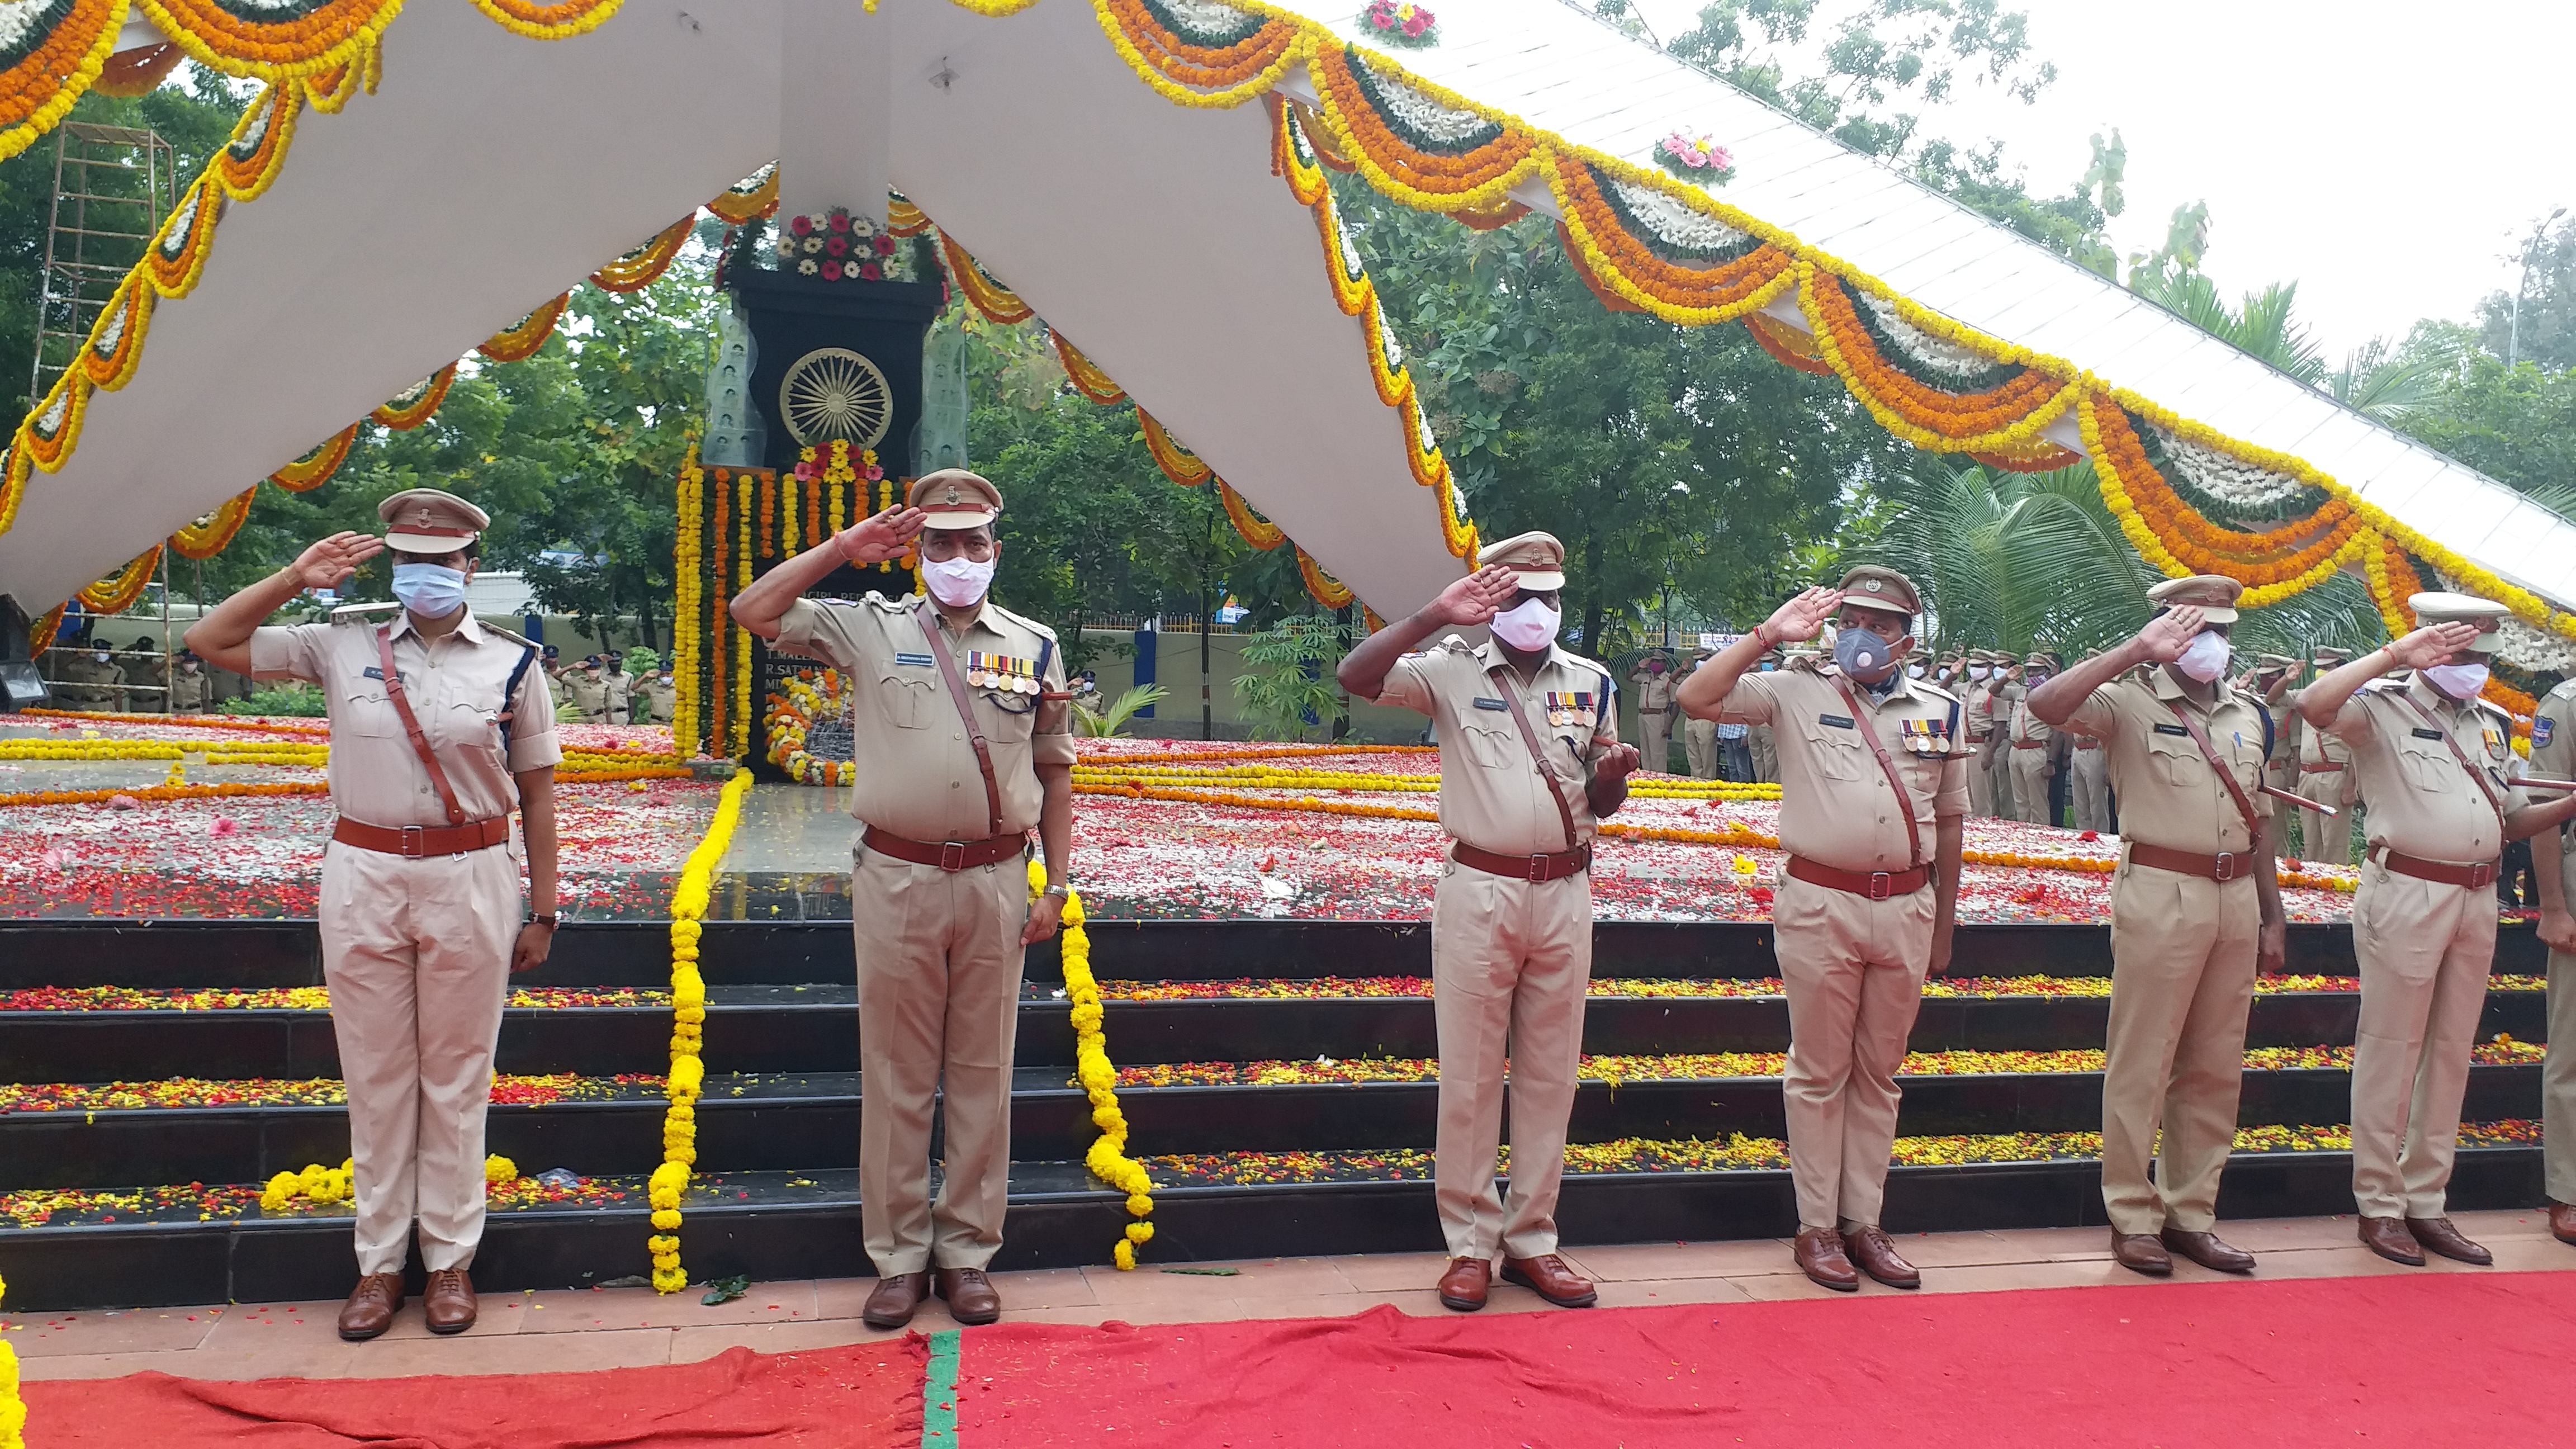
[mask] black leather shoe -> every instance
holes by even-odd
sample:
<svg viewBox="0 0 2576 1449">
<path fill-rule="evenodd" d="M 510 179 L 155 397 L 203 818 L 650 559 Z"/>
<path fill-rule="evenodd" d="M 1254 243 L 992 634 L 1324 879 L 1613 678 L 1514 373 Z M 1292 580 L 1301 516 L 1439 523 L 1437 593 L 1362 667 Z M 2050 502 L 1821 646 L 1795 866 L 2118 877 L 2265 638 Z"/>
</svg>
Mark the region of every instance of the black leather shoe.
<svg viewBox="0 0 2576 1449">
<path fill-rule="evenodd" d="M 2253 1255 L 2228 1245 L 2211 1232 L 2187 1232 L 2167 1227 L 2159 1236 L 2164 1247 L 2206 1268 L 2233 1274 L 2251 1274 L 2256 1267 Z"/>
</svg>

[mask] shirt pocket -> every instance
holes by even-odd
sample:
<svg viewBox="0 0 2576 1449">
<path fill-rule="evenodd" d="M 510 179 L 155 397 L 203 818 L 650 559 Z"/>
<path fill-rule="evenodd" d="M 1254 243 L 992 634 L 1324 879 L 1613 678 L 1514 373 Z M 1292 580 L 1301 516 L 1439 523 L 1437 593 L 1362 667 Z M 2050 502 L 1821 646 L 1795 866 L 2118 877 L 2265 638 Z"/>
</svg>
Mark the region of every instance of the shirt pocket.
<svg viewBox="0 0 2576 1449">
<path fill-rule="evenodd" d="M 931 710 L 933 681 L 925 672 L 896 668 L 883 671 L 880 675 L 876 693 L 879 710 L 888 723 L 901 729 L 925 729 L 935 721 Z"/>
<path fill-rule="evenodd" d="M 1821 778 L 1839 781 L 1857 781 L 1865 778 L 1864 766 L 1874 767 L 1874 762 L 1867 757 L 1856 730 L 1826 725 L 1811 720 L 1803 726 L 1810 761 Z"/>
<path fill-rule="evenodd" d="M 2458 762 L 2436 741 L 2425 741 L 2411 737 L 2401 743 L 2398 756 L 2401 771 L 2405 779 L 2417 789 L 2429 792 L 2440 792 L 2454 788 L 2463 772 Z"/>
<path fill-rule="evenodd" d="M 1498 728 L 1472 720 L 1461 720 L 1459 731 L 1471 763 L 1480 769 L 1506 769 L 1527 764 L 1527 750 L 1519 738 L 1516 727 L 1509 729 Z"/>
<path fill-rule="evenodd" d="M 981 706 L 976 713 L 989 741 L 1012 744 L 1025 743 L 1031 738 L 1039 699 L 1035 694 L 1019 694 L 1007 691 L 981 690 L 975 692 Z"/>
<path fill-rule="evenodd" d="M 2192 740 L 2156 734 L 2150 741 L 2148 751 L 2151 777 L 2169 787 L 2186 789 L 2203 788 L 2213 783 L 2209 764 Z"/>
</svg>

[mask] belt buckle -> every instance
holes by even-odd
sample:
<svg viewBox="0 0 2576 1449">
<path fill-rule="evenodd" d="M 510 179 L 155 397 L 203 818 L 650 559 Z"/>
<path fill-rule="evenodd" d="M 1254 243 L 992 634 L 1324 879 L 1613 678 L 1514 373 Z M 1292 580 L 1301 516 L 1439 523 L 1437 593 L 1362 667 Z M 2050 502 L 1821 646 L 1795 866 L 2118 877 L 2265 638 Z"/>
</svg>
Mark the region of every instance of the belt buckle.
<svg viewBox="0 0 2576 1449">
<path fill-rule="evenodd" d="M 946 872 L 954 873 L 967 868 L 966 842 L 948 841 L 941 844 L 937 867 Z"/>
<path fill-rule="evenodd" d="M 415 825 L 400 828 L 401 846 L 400 855 L 406 859 L 420 859 L 425 857 L 425 828 Z"/>
<path fill-rule="evenodd" d="M 1867 898 L 1874 901 L 1884 901 L 1890 898 L 1892 887 L 1892 874 L 1885 872 L 1874 872 L 1868 878 Z"/>
<path fill-rule="evenodd" d="M 2469 883 L 2472 888 L 2482 888 L 2493 884 L 2497 877 L 2497 862 L 2479 862 L 2471 867 L 2472 878 Z"/>
<path fill-rule="evenodd" d="M 1534 883 L 1543 883 L 1550 879 L 1548 874 L 1549 864 L 1549 857 L 1544 854 L 1533 854 L 1528 859 L 1527 881 Z"/>
<path fill-rule="evenodd" d="M 2220 852 L 2214 858 L 2213 881 L 2225 882 L 2236 878 L 2238 854 L 2230 852 Z"/>
</svg>

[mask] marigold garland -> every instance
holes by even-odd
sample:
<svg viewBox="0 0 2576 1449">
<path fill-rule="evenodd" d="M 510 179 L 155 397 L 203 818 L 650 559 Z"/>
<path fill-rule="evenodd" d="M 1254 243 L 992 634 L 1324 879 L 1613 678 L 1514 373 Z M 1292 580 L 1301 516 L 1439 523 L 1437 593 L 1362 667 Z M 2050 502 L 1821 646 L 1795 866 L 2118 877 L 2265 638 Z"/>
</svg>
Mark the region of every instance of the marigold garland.
<svg viewBox="0 0 2576 1449">
<path fill-rule="evenodd" d="M 68 114 L 81 95 L 98 83 L 127 19 L 125 0 L 75 0 L 49 21 L 41 12 L 24 16 L 19 24 L 31 29 L 43 26 L 46 32 L 0 79 L 0 150 L 0 160 L 19 154 Z"/>
<path fill-rule="evenodd" d="M 1034 316 L 1034 309 L 988 273 L 943 229 L 938 236 L 939 248 L 957 289 L 978 312 L 997 325 L 1015 325 Z"/>
<path fill-rule="evenodd" d="M 672 733 L 675 757 L 685 760 L 700 752 L 704 737 L 700 728 L 705 686 L 700 676 L 704 632 L 700 623 L 705 603 L 703 576 L 704 474 L 696 441 L 687 446 L 678 486 L 675 513 L 673 660 L 674 695 Z"/>
<path fill-rule="evenodd" d="M 828 717 L 837 718 L 848 705 L 838 670 L 826 669 L 800 669 L 782 680 L 782 691 L 769 693 L 764 718 L 768 735 L 767 759 L 798 783 L 820 787 L 853 784 L 856 773 L 855 761 L 819 760 L 806 749 L 807 736 L 816 722 Z"/>
<path fill-rule="evenodd" d="M 488 359 L 504 363 L 522 361 L 536 354 L 552 334 L 572 295 L 568 291 L 529 314 L 517 323 L 479 344 L 476 351 Z"/>
<path fill-rule="evenodd" d="M 1201 486 L 1216 475 L 1210 466 L 1174 438 L 1143 408 L 1138 407 L 1136 413 L 1149 453 L 1170 481 L 1185 487 Z"/>
<path fill-rule="evenodd" d="M 694 209 L 642 245 L 591 274 L 590 281 L 603 290 L 623 294 L 641 291 L 657 280 L 668 270 L 694 231 L 697 215 Z"/>
<path fill-rule="evenodd" d="M 1181 106 L 1203 109 L 1228 109 L 1269 91 L 1293 63 L 1314 46 L 1294 20 L 1275 13 L 1266 16 L 1252 15 L 1239 36 L 1210 38 L 1224 43 L 1204 45 L 1179 33 L 1176 17 L 1146 0 L 1093 0 L 1101 28 L 1129 66 L 1159 94 Z"/>
<path fill-rule="evenodd" d="M 759 541 L 759 557 L 764 558 L 776 558 L 774 519 L 777 512 L 776 475 L 764 469 L 759 475 L 758 525 Z"/>
<path fill-rule="evenodd" d="M 705 209 L 730 226 L 738 226 L 775 215 L 779 206 L 780 172 L 774 161 L 752 177 L 707 202 Z"/>
<path fill-rule="evenodd" d="M 1316 561 L 1300 547 L 1296 552 L 1300 575 L 1311 595 L 1328 609 L 1338 609 L 1349 606 L 1356 597 L 1349 588 L 1327 574 Z"/>
<path fill-rule="evenodd" d="M 1775 360 L 1792 369 L 1816 375 L 1833 375 L 1833 366 L 1825 358 L 1812 333 L 1792 326 L 1764 312 L 1746 314 L 1742 320 L 1759 345 Z"/>
<path fill-rule="evenodd" d="M 1273 551 L 1287 541 L 1287 534 L 1276 525 L 1254 513 L 1249 504 L 1228 484 L 1218 478 L 1219 494 L 1231 523 L 1247 544 L 1259 551 Z"/>
<path fill-rule="evenodd" d="M 2084 395 L 2079 383 L 2061 381 L 2028 367 L 2014 380 L 1985 393 L 1950 394 L 1920 382 L 1885 362 L 1856 314 L 1856 307 L 1839 280 L 1810 262 L 1798 266 L 1801 303 L 1821 351 L 1850 390 L 1888 431 L 1929 452 L 2005 451 L 2028 444 Z"/>
<path fill-rule="evenodd" d="M 0 1340 L 0 1449 L 26 1449 L 23 1433 L 29 1415 L 20 1391 L 20 1369 L 15 1349 L 4 1340 Z M 5 1296 L 5 1280 L 0 1280 L 0 1296 Z"/>
<path fill-rule="evenodd" d="M 647 1245 L 652 1255 L 651 1286 L 664 1295 L 682 1290 L 688 1284 L 680 1253 L 681 1207 L 696 1159 L 694 1107 L 704 1085 L 703 1039 L 706 993 L 700 966 L 703 925 L 715 868 L 727 850 L 753 779 L 749 769 L 738 769 L 721 792 L 707 832 L 687 860 L 673 891 L 670 926 L 673 1027 L 670 1043 L 663 1160 L 650 1176 L 647 1190 L 654 1232 Z"/>
<path fill-rule="evenodd" d="M 624 0 L 522 0 L 472 0 L 476 8 L 514 34 L 529 39 L 556 40 L 584 34 L 597 28 L 618 12 Z"/>
<path fill-rule="evenodd" d="M 709 664 L 707 684 L 708 720 L 705 750 L 710 755 L 723 757 L 730 734 L 729 725 L 730 695 L 728 665 L 734 631 L 729 626 L 729 598 L 730 535 L 728 524 L 731 491 L 729 471 L 721 468 L 713 470 L 713 515 L 709 536 L 713 575 L 710 595 Z"/>
<path fill-rule="evenodd" d="M 1116 1098 L 1117 1070 L 1107 1055 L 1102 1025 L 1105 1012 L 1090 961 L 1090 944 L 1079 892 L 1068 892 L 1060 919 L 1060 963 L 1077 1043 L 1076 1081 L 1084 1088 L 1092 1108 L 1091 1119 L 1100 1132 L 1085 1154 L 1086 1166 L 1097 1179 L 1126 1194 L 1125 1208 L 1134 1219 L 1113 1247 L 1113 1260 L 1120 1271 L 1134 1269 L 1136 1249 L 1152 1239 L 1152 1184 L 1144 1168 L 1126 1154 L 1130 1129 Z M 1033 899 L 1046 889 L 1046 871 L 1041 861 L 1028 863 L 1029 891 Z"/>
<path fill-rule="evenodd" d="M 270 481 L 291 492 L 309 492 L 328 482 L 347 457 L 355 441 L 360 424 L 355 422 L 302 457 L 286 465 L 270 475 Z"/>
<path fill-rule="evenodd" d="M 103 616 L 120 613 L 140 597 L 159 566 L 162 549 L 158 544 L 133 560 L 116 574 L 87 586 L 77 592 L 75 597 L 91 614 Z"/>
<path fill-rule="evenodd" d="M 416 429 L 430 420 L 444 400 L 455 378 L 458 364 L 450 363 L 417 385 L 377 408 L 370 415 L 371 420 L 391 430 L 404 431 Z"/>
<path fill-rule="evenodd" d="M 326 70 L 358 56 L 400 12 L 402 0 L 317 0 L 292 6 L 227 4 L 224 0 L 137 0 L 138 6 L 164 36 L 180 45 L 193 60 L 221 73 L 280 82 Z"/>
<path fill-rule="evenodd" d="M 168 546 L 180 556 L 194 561 L 212 558 L 227 546 L 245 524 L 256 493 L 255 486 L 227 501 L 206 518 L 182 528 L 168 539 Z"/>
<path fill-rule="evenodd" d="M 751 695 L 754 652 L 746 631 L 731 650 L 733 670 L 728 757 L 739 760 L 748 755 L 752 705 Z M 757 578 L 752 560 L 752 478 L 748 472 L 736 476 L 737 579 L 746 587 Z"/>
<path fill-rule="evenodd" d="M 1061 331 L 1050 328 L 1049 335 L 1069 379 L 1078 392 L 1096 404 L 1113 405 L 1126 399 L 1126 393 L 1072 344 Z"/>
<path fill-rule="evenodd" d="M 1560 240 L 1596 295 L 1606 288 L 1633 308 L 1682 325 L 1708 325 L 1758 313 L 1798 282 L 1796 258 L 1769 242 L 1758 242 L 1741 256 L 1698 266 L 1664 259 L 1634 233 L 1590 166 L 1578 159 L 1550 153 L 1546 179 L 1561 211 Z"/>
<path fill-rule="evenodd" d="M 30 658 L 40 658 L 47 649 L 51 647 L 67 609 L 68 604 L 60 604 L 53 607 L 34 622 L 30 632 Z"/>
</svg>

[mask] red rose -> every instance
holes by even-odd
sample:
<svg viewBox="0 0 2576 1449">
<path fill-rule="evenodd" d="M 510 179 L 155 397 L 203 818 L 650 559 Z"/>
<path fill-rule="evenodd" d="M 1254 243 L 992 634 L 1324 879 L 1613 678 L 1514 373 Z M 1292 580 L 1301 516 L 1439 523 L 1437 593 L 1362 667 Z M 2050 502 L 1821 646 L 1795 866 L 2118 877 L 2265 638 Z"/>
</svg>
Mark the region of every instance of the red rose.
<svg viewBox="0 0 2576 1449">
<path fill-rule="evenodd" d="M 827 281 L 837 281 L 842 279 L 842 264 L 834 260 L 826 260 L 821 265 L 821 275 Z"/>
<path fill-rule="evenodd" d="M 842 256 L 848 251 L 848 243 L 845 237 L 835 235 L 826 239 L 825 246 L 826 253 L 834 258 Z"/>
<path fill-rule="evenodd" d="M 836 233 L 844 233 L 848 231 L 850 223 L 850 217 L 845 213 L 836 213 L 829 218 L 829 224 L 832 231 Z"/>
<path fill-rule="evenodd" d="M 896 246 L 895 240 L 890 234 L 880 234 L 874 240 L 875 249 L 880 256 L 890 256 L 894 253 Z"/>
</svg>

